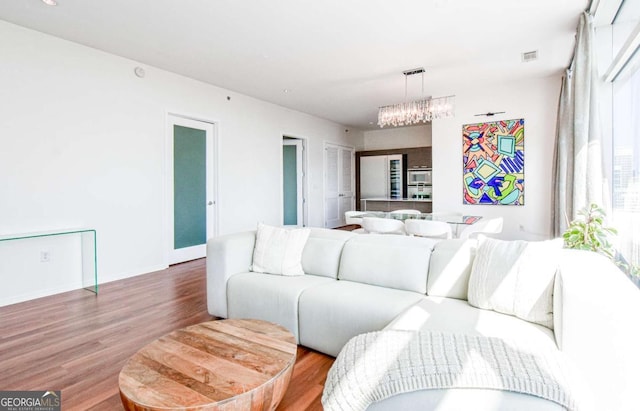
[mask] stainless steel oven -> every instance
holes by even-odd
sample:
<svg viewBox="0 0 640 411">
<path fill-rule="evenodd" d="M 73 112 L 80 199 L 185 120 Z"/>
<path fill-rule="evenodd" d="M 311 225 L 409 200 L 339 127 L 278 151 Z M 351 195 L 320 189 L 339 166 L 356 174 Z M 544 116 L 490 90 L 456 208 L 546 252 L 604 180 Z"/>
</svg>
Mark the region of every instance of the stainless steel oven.
<svg viewBox="0 0 640 411">
<path fill-rule="evenodd" d="M 430 185 L 432 182 L 432 169 L 408 169 L 407 174 L 407 185 L 414 185 L 421 184 Z"/>
</svg>

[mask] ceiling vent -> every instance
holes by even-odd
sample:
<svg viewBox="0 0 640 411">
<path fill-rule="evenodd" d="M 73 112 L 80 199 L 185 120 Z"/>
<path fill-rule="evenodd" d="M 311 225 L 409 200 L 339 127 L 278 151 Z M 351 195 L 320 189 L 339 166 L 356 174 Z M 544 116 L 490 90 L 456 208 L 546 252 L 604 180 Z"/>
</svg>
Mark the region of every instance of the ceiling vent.
<svg viewBox="0 0 640 411">
<path fill-rule="evenodd" d="M 522 53 L 522 62 L 530 62 L 538 59 L 538 51 L 536 50 L 533 51 L 525 52 Z"/>
</svg>

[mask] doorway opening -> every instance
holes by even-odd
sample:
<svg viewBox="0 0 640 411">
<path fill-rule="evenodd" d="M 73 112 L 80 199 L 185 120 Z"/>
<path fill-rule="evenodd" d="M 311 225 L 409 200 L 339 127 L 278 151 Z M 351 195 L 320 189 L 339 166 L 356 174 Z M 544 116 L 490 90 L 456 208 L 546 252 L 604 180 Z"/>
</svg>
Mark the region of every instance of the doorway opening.
<svg viewBox="0 0 640 411">
<path fill-rule="evenodd" d="M 302 227 L 307 226 L 306 182 L 305 139 L 283 136 L 282 148 L 283 152 L 283 225 Z"/>
</svg>

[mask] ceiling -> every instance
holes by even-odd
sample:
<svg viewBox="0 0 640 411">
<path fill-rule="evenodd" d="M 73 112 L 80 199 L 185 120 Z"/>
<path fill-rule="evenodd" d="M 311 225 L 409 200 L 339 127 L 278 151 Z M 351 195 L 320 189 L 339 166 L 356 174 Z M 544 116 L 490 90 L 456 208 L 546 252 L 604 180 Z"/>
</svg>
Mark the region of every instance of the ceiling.
<svg viewBox="0 0 640 411">
<path fill-rule="evenodd" d="M 346 125 L 363 129 L 376 129 L 377 106 L 400 102 L 405 99 L 405 79 L 401 71 L 424 66 L 424 95 L 440 96 L 454 94 L 474 84 L 557 75 L 570 63 L 579 15 L 588 6 L 589 0 L 322 0 L 111 0 L 105 1 L 59 0 L 56 7 L 47 6 L 39 0 L 1 0 L 0 19 L 215 85 Z M 408 78 L 408 99 L 421 96 L 420 75 Z M 521 60 L 521 53 L 538 49 L 539 59 L 525 64 Z"/>
</svg>

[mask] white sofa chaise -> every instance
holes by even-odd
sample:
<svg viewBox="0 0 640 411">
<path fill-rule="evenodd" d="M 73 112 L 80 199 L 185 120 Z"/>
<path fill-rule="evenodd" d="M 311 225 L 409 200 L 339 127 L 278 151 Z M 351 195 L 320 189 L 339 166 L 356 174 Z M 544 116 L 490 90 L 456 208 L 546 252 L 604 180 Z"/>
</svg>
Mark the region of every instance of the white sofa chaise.
<svg viewBox="0 0 640 411">
<path fill-rule="evenodd" d="M 609 260 L 592 253 L 564 250 L 553 288 L 553 329 L 494 311 L 475 308 L 467 302 L 468 282 L 475 254 L 470 242 L 461 240 L 436 241 L 422 238 L 386 235 L 356 235 L 340 230 L 312 229 L 302 256 L 303 276 L 285 276 L 251 272 L 256 232 L 231 234 L 209 240 L 207 247 L 207 292 L 209 313 L 217 317 L 262 319 L 283 325 L 294 334 L 299 344 L 336 357 L 352 336 L 383 329 L 441 331 L 517 340 L 562 351 L 577 367 L 590 395 L 587 403 L 595 410 L 640 410 L 640 320 L 640 293 Z M 565 409 L 555 403 L 538 397 L 506 391 L 465 389 L 458 396 L 451 390 L 419 390 L 398 395 L 370 405 L 369 410 L 430 409 L 519 410 L 552 410 Z"/>
</svg>

